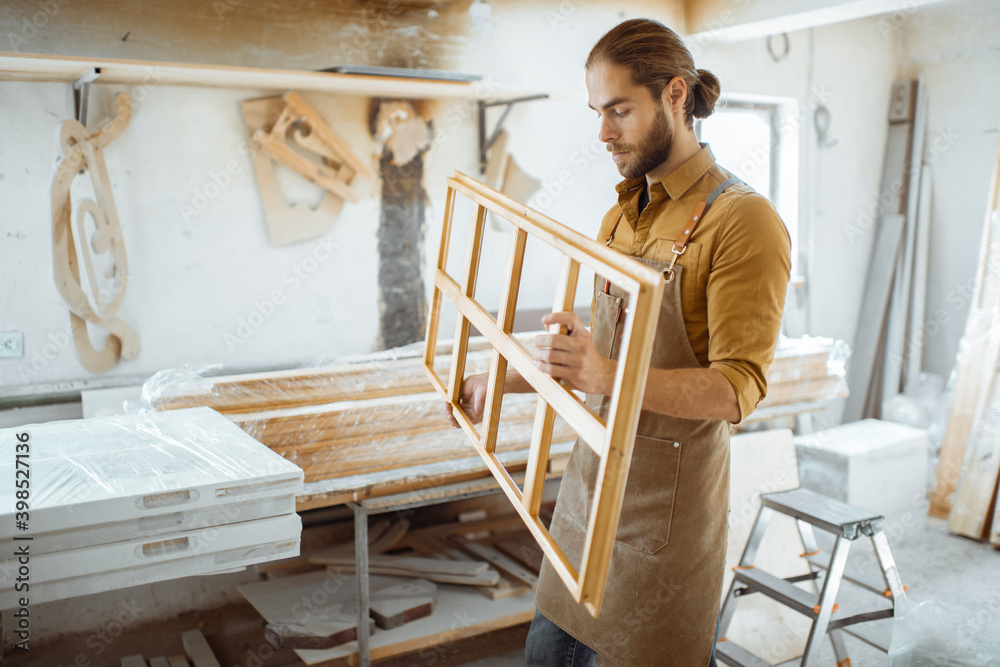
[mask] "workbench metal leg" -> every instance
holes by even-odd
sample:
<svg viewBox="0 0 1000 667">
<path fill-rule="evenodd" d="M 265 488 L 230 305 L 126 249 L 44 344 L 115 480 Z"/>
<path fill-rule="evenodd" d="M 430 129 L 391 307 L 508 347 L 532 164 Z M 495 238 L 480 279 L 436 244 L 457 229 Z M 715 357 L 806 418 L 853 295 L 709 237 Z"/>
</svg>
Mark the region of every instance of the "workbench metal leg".
<svg viewBox="0 0 1000 667">
<path fill-rule="evenodd" d="M 367 512 L 365 508 L 357 503 L 351 503 L 355 520 L 355 538 L 356 572 L 358 584 L 358 626 L 357 630 L 358 644 L 358 666 L 363 667 L 370 667 L 371 663 L 370 651 L 369 594 L 369 562 L 368 539 Z"/>
</svg>

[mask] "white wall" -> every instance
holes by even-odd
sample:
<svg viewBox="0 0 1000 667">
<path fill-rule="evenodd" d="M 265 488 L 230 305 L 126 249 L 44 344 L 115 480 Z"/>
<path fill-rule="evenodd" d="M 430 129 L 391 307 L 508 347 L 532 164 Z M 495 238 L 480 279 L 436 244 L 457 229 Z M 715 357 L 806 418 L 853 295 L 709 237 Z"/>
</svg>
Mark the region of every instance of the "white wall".
<svg viewBox="0 0 1000 667">
<path fill-rule="evenodd" d="M 800 247 L 793 249 L 803 261 L 810 304 L 809 333 L 852 341 L 873 240 L 872 233 L 851 240 L 843 229 L 856 221 L 858 211 L 877 196 L 886 134 L 890 85 L 896 75 L 892 40 L 881 35 L 874 17 L 789 34 L 789 55 L 776 63 L 768 53 L 764 39 L 732 44 L 706 45 L 698 64 L 716 73 L 729 94 L 754 93 L 794 98 L 799 105 L 788 124 L 789 132 L 797 131 L 800 143 Z M 834 147 L 818 149 L 811 117 L 820 103 L 828 107 L 831 117 L 830 136 L 838 142 Z"/>
<path fill-rule="evenodd" d="M 1000 4 L 987 0 L 954 4 L 911 13 L 902 13 L 890 24 L 895 30 L 901 76 L 914 77 L 923 72 L 928 90 L 927 152 L 924 159 L 932 171 L 931 229 L 927 305 L 925 324 L 924 369 L 947 378 L 952 371 L 973 294 L 989 185 L 997 150 L 1000 121 Z"/>
<path fill-rule="evenodd" d="M 130 279 L 120 317 L 139 334 L 140 356 L 97 378 L 82 367 L 66 334 L 69 316 L 52 280 L 50 186 L 58 156 L 57 129 L 61 120 L 72 116 L 70 86 L 60 83 L 0 82 L 0 116 L 8 120 L 0 129 L 0 202 L 0 331 L 24 331 L 26 357 L 0 361 L 0 396 L 78 390 L 82 386 L 136 382 L 163 368 L 219 362 L 230 372 L 310 364 L 319 357 L 371 352 L 377 343 L 379 183 L 356 180 L 361 202 L 346 206 L 325 240 L 276 249 L 269 245 L 253 170 L 245 150 L 241 101 L 262 95 L 261 91 L 162 86 L 131 89 L 95 84 L 92 88 L 90 128 L 105 119 L 115 93 L 122 89 L 134 98 L 130 126 L 105 151 L 128 255 Z M 440 10 L 371 8 L 345 1 L 323 13 L 306 8 L 291 17 L 261 3 L 244 3 L 224 14 L 196 2 L 185 12 L 164 12 L 153 2 L 141 13 L 130 3 L 106 0 L 86 5 L 63 4 L 31 33 L 21 21 L 38 10 L 30 1 L 0 7 L 0 34 L 31 34 L 29 41 L 12 46 L 28 52 L 296 68 L 351 62 L 392 63 L 481 73 L 490 80 L 558 94 L 558 99 L 518 106 L 509 117 L 510 149 L 527 171 L 546 182 L 553 196 L 535 201 L 543 211 L 592 237 L 604 211 L 613 203 L 617 173 L 603 151 L 581 160 L 598 128 L 583 99 L 583 62 L 592 43 L 619 19 L 644 13 L 679 25 L 680 3 L 622 2 L 598 6 L 563 2 L 456 3 Z M 426 115 L 442 133 L 427 155 L 424 185 L 429 197 L 426 255 L 428 274 L 435 261 L 447 175 L 456 169 L 478 176 L 475 102 L 464 100 L 424 104 Z M 373 164 L 375 148 L 368 129 L 371 100 L 357 97 L 307 94 L 364 159 Z M 521 307 L 542 308 L 551 305 L 557 267 L 541 256 L 528 261 Z M 506 236 L 489 231 L 484 262 L 484 301 L 491 302 L 489 282 L 506 253 Z M 237 173 L 217 193 L 212 179 L 235 160 Z M 189 214 L 198 193 L 210 195 L 206 207 L 195 216 Z M 240 344 L 233 339 L 251 319 L 260 325 Z M 306 183 L 298 192 L 315 198 L 319 191 Z M 589 303 L 589 289 L 582 289 L 579 302 Z M 267 303 L 277 294 L 283 301 L 274 308 Z"/>
</svg>

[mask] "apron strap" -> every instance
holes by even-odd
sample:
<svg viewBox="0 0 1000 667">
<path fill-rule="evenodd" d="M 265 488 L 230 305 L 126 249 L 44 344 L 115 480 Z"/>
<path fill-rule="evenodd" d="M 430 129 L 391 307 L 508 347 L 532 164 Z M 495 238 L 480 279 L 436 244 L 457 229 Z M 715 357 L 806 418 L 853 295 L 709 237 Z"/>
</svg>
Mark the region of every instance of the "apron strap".
<svg viewBox="0 0 1000 667">
<path fill-rule="evenodd" d="M 730 177 L 718 185 L 705 200 L 697 204 L 691 220 L 673 244 L 672 249 L 673 257 L 669 266 L 661 272 L 664 282 L 669 284 L 674 278 L 675 273 L 673 268 L 678 258 L 685 252 L 687 244 L 696 227 L 717 197 L 729 187 L 742 181 L 736 177 Z"/>
</svg>

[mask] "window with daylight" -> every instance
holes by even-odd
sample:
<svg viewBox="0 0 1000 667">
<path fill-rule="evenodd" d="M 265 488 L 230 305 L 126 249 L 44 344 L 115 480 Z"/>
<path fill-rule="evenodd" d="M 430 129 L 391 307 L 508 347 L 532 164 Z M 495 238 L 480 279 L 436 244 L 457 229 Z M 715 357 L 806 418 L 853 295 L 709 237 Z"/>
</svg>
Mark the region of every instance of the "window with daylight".
<svg viewBox="0 0 1000 667">
<path fill-rule="evenodd" d="M 799 275 L 798 212 L 798 134 L 794 117 L 794 101 L 781 99 L 760 100 L 745 98 L 730 97 L 723 99 L 709 118 L 696 121 L 695 129 L 700 141 L 709 143 L 718 163 L 739 177 L 772 202 L 788 228 L 792 241 L 792 275 Z"/>
</svg>

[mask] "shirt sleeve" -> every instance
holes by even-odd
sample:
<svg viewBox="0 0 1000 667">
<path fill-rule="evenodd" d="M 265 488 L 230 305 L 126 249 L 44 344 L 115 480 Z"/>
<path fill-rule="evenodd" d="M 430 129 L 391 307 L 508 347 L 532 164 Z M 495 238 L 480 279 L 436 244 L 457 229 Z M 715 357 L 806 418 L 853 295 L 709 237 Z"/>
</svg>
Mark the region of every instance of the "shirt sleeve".
<svg viewBox="0 0 1000 667">
<path fill-rule="evenodd" d="M 769 201 L 755 192 L 730 198 L 711 261 L 707 286 L 709 341 L 709 366 L 721 372 L 734 387 L 742 422 L 767 394 L 766 372 L 772 361 L 779 334 L 791 263 L 791 242 L 785 226 Z"/>
</svg>

